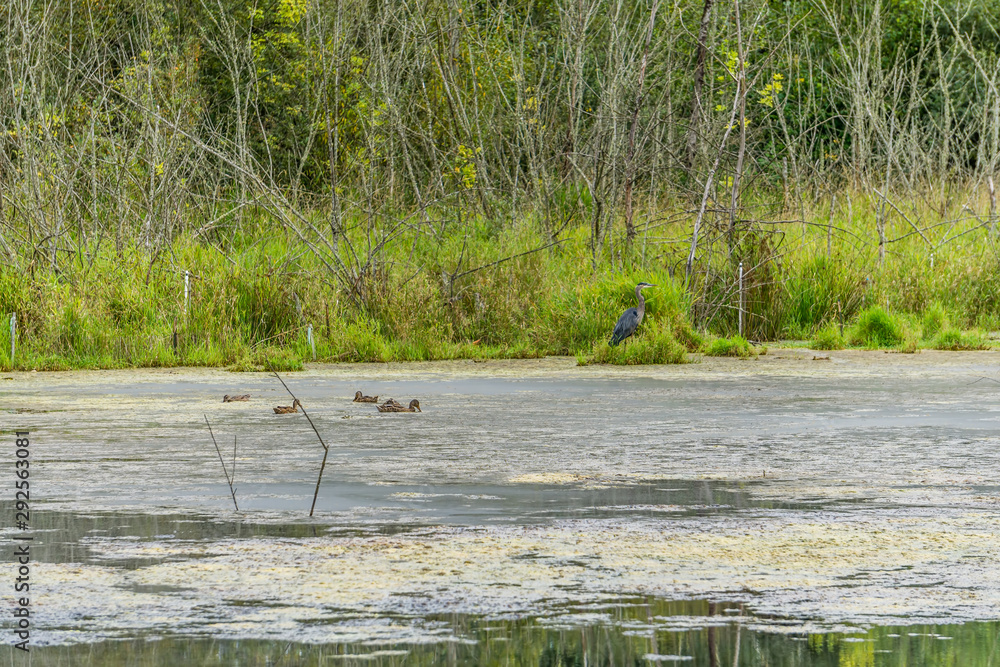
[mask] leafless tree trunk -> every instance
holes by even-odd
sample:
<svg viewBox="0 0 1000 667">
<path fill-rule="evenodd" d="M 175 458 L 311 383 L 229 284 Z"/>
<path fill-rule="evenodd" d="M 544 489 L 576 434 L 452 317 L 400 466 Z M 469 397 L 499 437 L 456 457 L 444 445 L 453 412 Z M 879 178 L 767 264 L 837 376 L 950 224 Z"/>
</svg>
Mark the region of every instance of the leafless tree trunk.
<svg viewBox="0 0 1000 667">
<path fill-rule="evenodd" d="M 690 171 L 694 167 L 698 144 L 698 137 L 702 123 L 703 111 L 702 91 L 706 67 L 708 51 L 708 39 L 711 15 L 714 0 L 704 0 L 703 10 L 699 28 L 697 61 L 694 73 L 692 104 L 692 110 L 689 122 L 686 141 L 686 166 Z"/>
<path fill-rule="evenodd" d="M 644 97 L 644 87 L 649 56 L 650 44 L 654 30 L 656 15 L 659 5 L 659 0 L 654 0 L 650 13 L 649 23 L 643 47 L 643 52 L 633 113 L 629 129 L 628 150 L 626 158 L 625 213 L 625 219 L 627 243 L 630 245 L 636 234 L 633 218 L 633 184 L 635 172 L 636 132 Z"/>
<path fill-rule="evenodd" d="M 746 151 L 746 135 L 747 131 L 746 108 L 747 83 L 746 68 L 746 55 L 744 50 L 740 9 L 740 0 L 735 0 L 734 4 L 737 36 L 737 69 L 736 75 L 737 83 L 737 96 L 739 100 L 739 118 L 740 142 L 737 157 L 737 161 L 732 183 L 730 213 L 728 232 L 730 246 L 732 246 L 736 225 L 736 219 L 739 196 L 740 181 L 743 169 L 743 163 Z"/>
</svg>

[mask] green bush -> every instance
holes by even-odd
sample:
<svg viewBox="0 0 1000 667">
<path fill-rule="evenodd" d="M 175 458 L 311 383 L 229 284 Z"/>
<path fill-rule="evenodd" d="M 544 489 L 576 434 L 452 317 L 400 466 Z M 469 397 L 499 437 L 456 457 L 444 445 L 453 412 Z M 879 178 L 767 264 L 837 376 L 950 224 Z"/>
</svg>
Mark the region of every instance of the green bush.
<svg viewBox="0 0 1000 667">
<path fill-rule="evenodd" d="M 280 279 L 264 274 L 235 271 L 231 279 L 235 293 L 232 308 L 232 317 L 249 342 L 271 340 L 282 336 L 300 324 L 292 292 Z"/>
<path fill-rule="evenodd" d="M 810 344 L 810 349 L 821 350 L 840 350 L 845 348 L 845 341 L 844 337 L 837 326 L 831 323 L 817 331 L 813 339 Z"/>
<path fill-rule="evenodd" d="M 988 349 L 990 346 L 987 340 L 979 334 L 972 333 L 968 334 L 964 334 L 958 330 L 949 328 L 944 330 L 934 339 L 933 344 L 934 349 L 955 351 L 964 350 L 977 350 Z"/>
<path fill-rule="evenodd" d="M 823 322 L 851 312 L 860 301 L 865 281 L 859 270 L 860 264 L 847 261 L 832 261 L 824 256 L 805 258 L 801 263 L 787 267 L 788 278 L 785 285 L 785 295 L 787 312 L 786 334 L 800 332 L 804 334 Z"/>
<path fill-rule="evenodd" d="M 671 323 L 672 332 L 674 336 L 678 341 L 688 352 L 698 352 L 704 343 L 704 337 L 696 331 L 687 319 L 678 312 Z"/>
<path fill-rule="evenodd" d="M 905 338 L 902 324 L 898 318 L 888 313 L 878 305 L 866 309 L 861 312 L 857 322 L 851 330 L 849 339 L 852 345 L 860 345 L 870 348 L 878 348 L 895 347 L 901 345 Z"/>
<path fill-rule="evenodd" d="M 705 353 L 708 356 L 721 357 L 730 357 L 749 358 L 757 355 L 757 352 L 751 344 L 745 339 L 738 335 L 727 338 L 718 338 L 711 341 L 705 348 Z"/>
<path fill-rule="evenodd" d="M 922 320 L 922 339 L 927 340 L 931 340 L 941 332 L 949 327 L 948 317 L 943 307 L 938 302 L 934 302 L 924 313 Z"/>
<path fill-rule="evenodd" d="M 629 365 L 676 364 L 688 362 L 686 348 L 675 339 L 669 326 L 652 320 L 644 320 L 639 331 L 625 342 L 614 347 L 608 346 L 608 341 L 604 340 L 594 344 L 591 355 L 577 353 L 577 360 L 580 365 L 599 364 Z"/>
</svg>

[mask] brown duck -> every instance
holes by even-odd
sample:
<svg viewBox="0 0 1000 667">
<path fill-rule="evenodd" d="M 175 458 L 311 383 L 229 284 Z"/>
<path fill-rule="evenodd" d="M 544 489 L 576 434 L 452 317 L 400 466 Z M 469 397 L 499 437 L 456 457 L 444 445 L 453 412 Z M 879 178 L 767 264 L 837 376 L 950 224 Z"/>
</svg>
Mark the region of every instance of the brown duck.
<svg viewBox="0 0 1000 667">
<path fill-rule="evenodd" d="M 297 413 L 299 409 L 296 409 L 302 405 L 298 399 L 295 399 L 292 406 L 280 406 L 273 408 L 275 414 L 284 414 Z"/>
<path fill-rule="evenodd" d="M 365 396 L 361 391 L 357 391 L 354 398 L 353 402 L 359 402 L 378 403 L 378 395 L 374 396 Z"/>
<path fill-rule="evenodd" d="M 246 402 L 250 400 L 250 394 L 245 394 L 243 395 L 238 395 L 232 396 L 228 395 L 224 395 L 223 402 Z"/>
<path fill-rule="evenodd" d="M 418 399 L 412 399 L 408 407 L 403 407 L 399 404 L 394 402 L 392 403 L 387 403 L 376 406 L 379 412 L 421 412 Z"/>
</svg>

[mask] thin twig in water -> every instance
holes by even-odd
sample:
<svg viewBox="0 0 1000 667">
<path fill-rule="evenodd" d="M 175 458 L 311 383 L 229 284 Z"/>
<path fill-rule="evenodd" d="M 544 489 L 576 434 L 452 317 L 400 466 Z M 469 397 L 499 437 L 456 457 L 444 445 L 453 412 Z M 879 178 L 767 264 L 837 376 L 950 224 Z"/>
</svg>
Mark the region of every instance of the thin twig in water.
<svg viewBox="0 0 1000 667">
<path fill-rule="evenodd" d="M 967 384 L 967 386 L 970 386 L 984 380 L 991 381 L 1000 384 L 1000 380 L 983 376 L 981 376 L 976 380 Z"/>
<path fill-rule="evenodd" d="M 312 427 L 325 451 L 318 477 L 314 494 L 313 502 L 310 511 L 310 517 L 313 515 L 318 496 L 321 481 L 329 452 L 329 448 L 323 440 L 318 430 L 315 426 L 301 402 L 299 400 L 299 406 Z M 297 397 L 293 393 L 277 372 L 273 374 L 282 384 L 294 400 L 298 401 Z"/>
<path fill-rule="evenodd" d="M 204 417 L 217 452 L 228 484 L 230 488 L 236 511 L 239 511 L 239 509 L 235 494 L 235 490 L 233 486 L 233 481 L 227 470 L 219 447 L 217 443 L 209 421 L 206 414 Z M 234 437 L 234 475 L 235 473 L 235 435 Z"/>
</svg>

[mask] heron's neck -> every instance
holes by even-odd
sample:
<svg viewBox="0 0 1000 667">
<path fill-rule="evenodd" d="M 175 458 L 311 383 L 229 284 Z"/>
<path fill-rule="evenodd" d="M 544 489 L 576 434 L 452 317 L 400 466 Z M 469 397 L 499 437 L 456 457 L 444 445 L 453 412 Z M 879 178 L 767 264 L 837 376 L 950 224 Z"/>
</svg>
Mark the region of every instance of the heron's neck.
<svg viewBox="0 0 1000 667">
<path fill-rule="evenodd" d="M 643 294 L 640 287 L 636 287 L 636 296 L 638 304 L 637 306 L 637 310 L 640 320 L 644 315 L 644 309 L 645 303 Z"/>
</svg>

